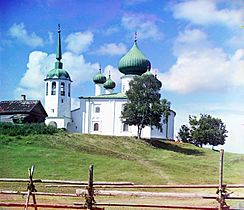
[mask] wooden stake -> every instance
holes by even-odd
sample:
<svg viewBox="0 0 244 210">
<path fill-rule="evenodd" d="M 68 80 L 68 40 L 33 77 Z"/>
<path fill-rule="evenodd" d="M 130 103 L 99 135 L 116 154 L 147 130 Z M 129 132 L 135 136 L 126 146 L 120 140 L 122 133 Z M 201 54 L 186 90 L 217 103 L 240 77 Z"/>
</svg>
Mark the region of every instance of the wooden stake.
<svg viewBox="0 0 244 210">
<path fill-rule="evenodd" d="M 90 165 L 88 175 L 88 186 L 87 190 L 88 194 L 86 198 L 86 202 L 87 208 L 89 210 L 93 209 L 92 208 L 93 203 L 95 203 L 94 196 L 93 181 L 93 165 Z"/>
<path fill-rule="evenodd" d="M 223 210 L 224 202 L 224 198 L 222 193 L 223 191 L 223 161 L 224 151 L 222 148 L 220 151 L 219 166 L 219 181 L 218 196 L 218 200 L 219 204 L 218 208 L 219 210 Z"/>
</svg>

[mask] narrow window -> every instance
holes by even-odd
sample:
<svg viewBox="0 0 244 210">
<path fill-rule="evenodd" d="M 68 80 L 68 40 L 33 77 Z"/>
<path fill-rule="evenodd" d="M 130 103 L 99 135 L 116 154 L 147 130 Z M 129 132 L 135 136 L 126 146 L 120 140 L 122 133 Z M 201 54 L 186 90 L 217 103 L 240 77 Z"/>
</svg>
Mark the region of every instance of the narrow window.
<svg viewBox="0 0 244 210">
<path fill-rule="evenodd" d="M 98 107 L 95 107 L 95 113 L 100 113 L 100 107 L 96 106 Z"/>
<path fill-rule="evenodd" d="M 61 96 L 65 96 L 65 83 L 63 82 L 61 82 L 60 90 L 61 92 Z"/>
<path fill-rule="evenodd" d="M 99 125 L 100 124 L 96 123 L 94 125 L 94 131 L 99 131 Z"/>
<path fill-rule="evenodd" d="M 128 124 L 123 124 L 123 130 L 124 132 L 128 132 L 128 128 L 129 128 Z"/>
<path fill-rule="evenodd" d="M 70 98 L 70 88 L 71 90 L 70 84 L 68 84 L 68 95 Z"/>
<path fill-rule="evenodd" d="M 65 102 L 63 101 L 65 100 L 61 99 L 61 103 Z"/>
<path fill-rule="evenodd" d="M 48 81 L 46 84 L 46 97 L 48 94 Z"/>
<path fill-rule="evenodd" d="M 52 82 L 52 88 L 51 95 L 56 95 L 56 82 Z"/>
</svg>

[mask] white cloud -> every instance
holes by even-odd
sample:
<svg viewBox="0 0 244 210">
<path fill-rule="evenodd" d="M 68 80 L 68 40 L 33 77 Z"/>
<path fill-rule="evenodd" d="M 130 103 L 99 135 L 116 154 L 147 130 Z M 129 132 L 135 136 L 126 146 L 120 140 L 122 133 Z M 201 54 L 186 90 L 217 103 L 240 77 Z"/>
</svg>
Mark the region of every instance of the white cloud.
<svg viewBox="0 0 244 210">
<path fill-rule="evenodd" d="M 27 32 L 26 28 L 25 30 L 25 26 L 24 23 L 17 24 L 15 23 L 10 27 L 9 32 L 10 36 L 17 39 L 18 40 L 27 45 L 32 47 L 43 46 L 44 42 L 42 38 L 36 35 L 34 32 L 32 33 Z"/>
<path fill-rule="evenodd" d="M 116 68 L 111 65 L 107 65 L 104 70 L 104 74 L 108 79 L 109 74 L 111 74 L 111 78 L 114 82 L 115 81 L 117 88 L 119 83 L 120 84 L 121 83 L 121 79 L 120 79 L 123 74 L 119 72 L 118 68 Z"/>
<path fill-rule="evenodd" d="M 187 93 L 202 90 L 222 90 L 230 87 L 244 85 L 244 50 L 242 49 L 237 50 L 233 55 L 228 55 L 220 48 L 213 48 L 202 31 L 192 30 L 192 34 L 188 29 L 182 35 L 181 33 L 176 40 L 174 52 L 177 57 L 176 63 L 165 73 L 161 73 L 158 75 L 164 85 L 164 89 L 180 93 Z"/>
<path fill-rule="evenodd" d="M 220 1 L 208 0 L 188 0 L 190 1 L 185 1 L 178 3 L 173 6 L 173 14 L 175 18 L 180 19 L 186 19 L 190 21 L 195 24 L 205 25 L 216 24 L 221 24 L 232 27 L 235 26 L 240 27 L 243 22 L 244 14 L 242 9 L 221 8 L 220 10 L 218 7 L 218 2 Z"/>
<path fill-rule="evenodd" d="M 39 51 L 35 51 L 30 53 L 26 71 L 24 75 L 21 79 L 19 84 L 15 92 L 15 98 L 18 98 L 22 94 L 26 94 L 28 99 L 35 99 L 37 98 L 43 101 L 44 97 L 44 84 L 43 80 L 46 76 L 49 71 L 54 68 L 55 58 L 55 54 L 48 54 L 44 52 Z M 65 52 L 62 57 L 63 57 L 62 61 L 64 64 L 64 69 L 68 71 L 71 77 L 74 81 L 72 85 L 75 87 L 83 82 L 89 81 L 99 68 L 99 63 L 92 63 L 86 62 L 83 55 L 78 55 L 74 53 L 70 52 Z"/>
<path fill-rule="evenodd" d="M 93 33 L 88 31 L 84 32 L 78 32 L 69 34 L 65 40 L 65 42 L 67 45 L 66 49 L 77 54 L 84 52 L 89 46 L 93 41 Z"/>
<path fill-rule="evenodd" d="M 107 43 L 100 47 L 97 51 L 98 54 L 107 55 L 113 56 L 114 55 L 121 55 L 126 53 L 127 52 L 127 48 L 126 48 L 125 44 L 121 43 L 115 44 L 117 43 Z"/>
<path fill-rule="evenodd" d="M 137 30 L 139 39 L 147 39 L 151 38 L 155 40 L 158 40 L 163 38 L 163 35 L 156 23 L 156 22 L 155 18 L 149 18 L 145 16 L 141 15 L 124 15 L 122 18 L 121 23 L 123 27 L 131 32 L 136 32 Z"/>
</svg>

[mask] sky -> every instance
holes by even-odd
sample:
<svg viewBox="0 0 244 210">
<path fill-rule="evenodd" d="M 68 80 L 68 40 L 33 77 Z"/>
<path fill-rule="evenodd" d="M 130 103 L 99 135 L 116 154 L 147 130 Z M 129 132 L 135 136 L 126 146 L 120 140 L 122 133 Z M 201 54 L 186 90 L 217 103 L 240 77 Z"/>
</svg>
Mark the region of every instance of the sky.
<svg viewBox="0 0 244 210">
<path fill-rule="evenodd" d="M 54 66 L 57 41 L 57 25 L 61 24 L 61 36 L 64 68 L 69 72 L 72 80 L 72 107 L 76 108 L 78 104 L 78 97 L 94 95 L 95 90 L 92 78 L 97 72 L 101 64 L 102 72 L 107 76 L 111 72 L 111 77 L 116 83 L 115 92 L 120 92 L 121 88 L 120 76 L 122 75 L 118 70 L 118 63 L 121 57 L 133 46 L 134 32 L 137 31 L 138 43 L 139 47 L 152 64 L 152 72 L 157 74 L 163 84 L 161 95 L 171 102 L 171 108 L 176 112 L 175 123 L 175 136 L 182 124 L 188 124 L 189 115 L 209 114 L 220 119 L 225 123 L 228 135 L 224 149 L 231 152 L 244 153 L 244 11 L 244 0 L 184 0 L 180 1 L 142 0 L 27 0 L 10 0 L 8 1 L 0 1 L 0 89 L 0 100 L 6 100 L 21 99 L 21 94 L 26 94 L 28 99 L 39 99 L 44 103 L 44 79 L 46 75 Z"/>
</svg>

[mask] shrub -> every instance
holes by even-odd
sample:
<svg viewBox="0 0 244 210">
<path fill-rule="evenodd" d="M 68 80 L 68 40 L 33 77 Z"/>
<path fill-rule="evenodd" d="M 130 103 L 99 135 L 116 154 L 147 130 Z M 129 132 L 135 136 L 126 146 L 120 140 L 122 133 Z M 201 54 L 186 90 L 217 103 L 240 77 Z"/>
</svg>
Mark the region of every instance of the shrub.
<svg viewBox="0 0 244 210">
<path fill-rule="evenodd" d="M 58 132 L 58 129 L 52 126 L 48 126 L 43 123 L 22 124 L 16 124 L 10 123 L 0 122 L 0 134 L 12 136 L 25 136 L 35 134 L 53 134 Z"/>
</svg>

